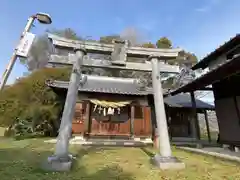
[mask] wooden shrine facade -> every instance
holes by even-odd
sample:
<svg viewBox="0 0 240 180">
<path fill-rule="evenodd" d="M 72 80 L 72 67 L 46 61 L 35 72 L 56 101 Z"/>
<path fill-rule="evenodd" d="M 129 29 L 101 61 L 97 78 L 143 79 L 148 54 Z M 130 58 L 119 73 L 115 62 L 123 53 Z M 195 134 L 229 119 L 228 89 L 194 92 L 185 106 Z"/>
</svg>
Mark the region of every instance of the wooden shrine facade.
<svg viewBox="0 0 240 180">
<path fill-rule="evenodd" d="M 138 105 L 130 104 L 121 109 L 122 111 L 120 116 L 117 111 L 115 116 L 106 114 L 106 115 L 94 113 L 94 108 L 97 104 L 94 104 L 90 101 L 86 101 L 82 102 L 77 102 L 72 126 L 73 134 L 82 135 L 86 137 L 92 137 L 94 136 L 126 138 L 135 137 L 151 137 L 152 133 L 150 111 L 150 107 L 142 107 Z"/>
<path fill-rule="evenodd" d="M 86 81 L 79 90 L 79 94 L 75 109 L 75 112 L 73 118 L 72 129 L 74 134 L 81 134 L 85 136 L 102 136 L 135 137 L 152 137 L 152 131 L 151 112 L 148 101 L 149 94 L 152 94 L 152 90 L 144 87 L 136 79 L 108 77 L 88 75 Z M 56 93 L 66 96 L 68 82 L 58 81 L 48 81 L 47 84 L 54 89 Z"/>
</svg>

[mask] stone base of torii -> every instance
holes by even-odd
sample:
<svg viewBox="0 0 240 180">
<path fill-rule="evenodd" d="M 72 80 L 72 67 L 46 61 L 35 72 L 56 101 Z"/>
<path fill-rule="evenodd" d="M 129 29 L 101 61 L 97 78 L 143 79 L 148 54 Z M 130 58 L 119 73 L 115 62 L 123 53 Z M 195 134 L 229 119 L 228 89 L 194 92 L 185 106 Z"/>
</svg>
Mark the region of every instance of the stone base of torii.
<svg viewBox="0 0 240 180">
<path fill-rule="evenodd" d="M 68 149 L 69 145 L 69 141 L 71 137 L 72 127 L 72 122 L 76 100 L 78 93 L 78 89 L 81 84 L 81 80 L 82 76 L 81 71 L 81 67 L 83 60 L 83 58 L 86 53 L 85 49 L 76 49 L 76 60 L 73 66 L 72 74 L 71 75 L 65 103 L 58 137 L 57 139 L 56 150 L 54 155 L 48 158 L 48 159 L 43 165 L 43 169 L 51 171 L 68 171 L 71 169 L 74 158 L 71 154 L 70 156 Z M 152 159 L 153 164 L 164 170 L 169 169 L 181 169 L 185 168 L 185 164 L 172 155 L 171 147 L 170 144 L 167 124 L 165 111 L 162 90 L 161 79 L 159 71 L 159 61 L 160 57 L 154 56 L 150 56 L 149 60 L 152 64 L 152 77 L 154 96 L 154 103 L 155 111 L 157 126 L 157 130 L 159 141 L 159 154 L 156 154 Z"/>
</svg>

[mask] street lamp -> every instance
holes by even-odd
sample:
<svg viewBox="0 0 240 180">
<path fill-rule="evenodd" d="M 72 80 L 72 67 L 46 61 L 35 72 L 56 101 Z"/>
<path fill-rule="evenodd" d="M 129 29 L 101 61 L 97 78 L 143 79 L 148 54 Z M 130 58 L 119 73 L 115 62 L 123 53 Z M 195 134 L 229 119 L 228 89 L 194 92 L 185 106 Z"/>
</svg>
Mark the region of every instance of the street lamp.
<svg viewBox="0 0 240 180">
<path fill-rule="evenodd" d="M 30 16 L 26 25 L 23 32 L 22 33 L 20 37 L 20 42 L 27 32 L 29 32 L 33 24 L 35 19 L 37 19 L 40 23 L 45 24 L 51 24 L 52 22 L 50 15 L 49 15 L 45 13 L 37 13 L 37 14 Z M 18 55 L 17 54 L 17 48 L 15 48 L 14 52 L 3 74 L 0 83 L 0 89 L 1 91 L 4 87 L 10 74 L 15 63 Z"/>
<path fill-rule="evenodd" d="M 45 24 L 51 24 L 52 22 L 50 15 L 49 15 L 45 13 L 37 13 L 35 16 L 35 17 L 40 23 Z"/>
</svg>

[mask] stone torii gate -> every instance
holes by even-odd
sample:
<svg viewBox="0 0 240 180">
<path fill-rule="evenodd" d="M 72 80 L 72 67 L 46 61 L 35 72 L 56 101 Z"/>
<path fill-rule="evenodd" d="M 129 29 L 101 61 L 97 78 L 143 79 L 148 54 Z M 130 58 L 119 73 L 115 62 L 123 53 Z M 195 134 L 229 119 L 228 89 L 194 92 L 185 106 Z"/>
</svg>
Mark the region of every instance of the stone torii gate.
<svg viewBox="0 0 240 180">
<path fill-rule="evenodd" d="M 184 168 L 184 164 L 174 157 L 173 158 L 170 144 L 167 124 L 163 98 L 160 72 L 179 73 L 179 69 L 178 66 L 172 66 L 162 62 L 169 59 L 176 59 L 181 49 L 160 49 L 136 47 L 129 47 L 127 41 L 116 41 L 112 44 L 105 44 L 94 42 L 71 40 L 53 35 L 49 33 L 48 37 L 52 43 L 54 49 L 60 48 L 69 50 L 70 53 L 66 56 L 52 55 L 49 63 L 54 67 L 58 65 L 71 65 L 73 66 L 68 89 L 58 136 L 57 141 L 55 154 L 48 158 L 48 162 L 47 169 L 56 171 L 69 170 L 72 163 L 72 158 L 69 154 L 68 150 L 70 137 L 71 137 L 72 122 L 79 86 L 87 80 L 82 77 L 81 71 L 81 67 L 90 67 L 107 68 L 125 70 L 130 70 L 148 72 L 152 72 L 153 91 L 155 112 L 159 139 L 159 153 L 153 158 L 153 162 L 162 169 L 180 168 Z M 106 59 L 95 59 L 87 58 L 87 53 L 106 54 L 111 55 L 111 61 Z M 140 58 L 145 61 L 142 63 L 128 62 L 129 58 Z"/>
</svg>

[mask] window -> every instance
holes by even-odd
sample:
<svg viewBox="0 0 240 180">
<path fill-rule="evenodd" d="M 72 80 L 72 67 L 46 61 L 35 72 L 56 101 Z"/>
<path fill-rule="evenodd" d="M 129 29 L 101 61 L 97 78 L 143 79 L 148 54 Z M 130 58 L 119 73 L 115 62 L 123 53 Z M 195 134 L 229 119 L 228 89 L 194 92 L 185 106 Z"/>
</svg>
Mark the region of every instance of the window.
<svg viewBox="0 0 240 180">
<path fill-rule="evenodd" d="M 86 109 L 86 104 L 84 103 L 77 103 L 75 107 L 75 111 L 73 120 L 75 121 L 84 120 L 85 112 L 86 112 L 85 107 Z"/>
</svg>

